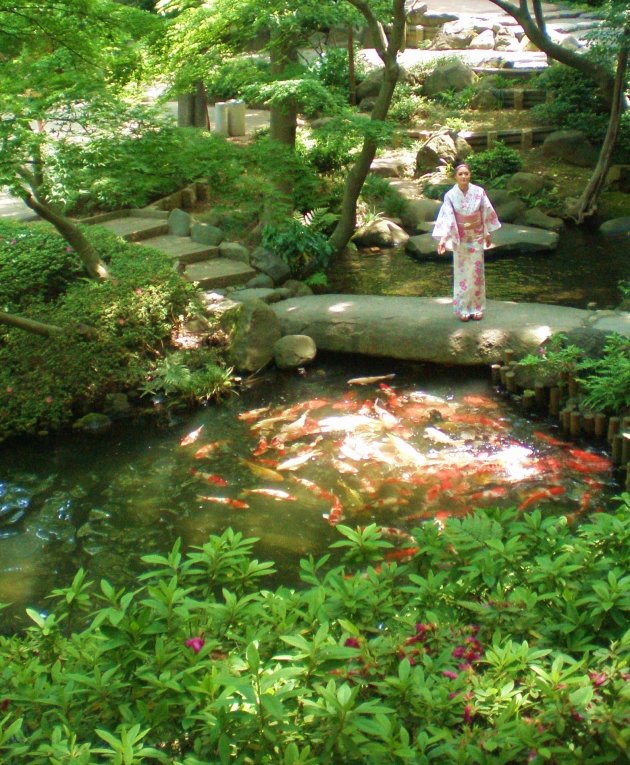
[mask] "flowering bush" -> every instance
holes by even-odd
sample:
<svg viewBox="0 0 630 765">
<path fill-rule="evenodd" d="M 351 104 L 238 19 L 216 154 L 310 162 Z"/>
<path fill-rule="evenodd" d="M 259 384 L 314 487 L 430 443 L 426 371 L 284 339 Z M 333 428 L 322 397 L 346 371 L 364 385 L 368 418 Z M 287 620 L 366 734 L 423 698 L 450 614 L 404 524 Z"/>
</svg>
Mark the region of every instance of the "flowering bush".
<svg viewBox="0 0 630 765">
<path fill-rule="evenodd" d="M 147 571 L 130 591 L 103 581 L 96 587 L 80 569 L 70 587 L 52 592 L 50 612 L 27 610 L 33 624 L 18 634 L 0 638 L 0 755 L 3 763 L 172 763 L 178 765 L 209 763 L 392 763 L 622 763 L 630 741 L 630 633 L 627 629 L 630 604 L 630 494 L 624 494 L 617 512 L 598 514 L 574 530 L 564 518 L 500 511 L 447 520 L 443 530 L 430 523 L 414 531 L 420 551 L 406 564 L 375 562 L 384 543 L 374 525 L 357 532 L 343 527 L 343 558 L 335 563 L 331 556 L 301 561 L 302 588 L 258 588 L 274 567 L 251 558 L 254 541 L 229 530 L 184 554 L 177 542 L 169 554 L 144 556 Z"/>
</svg>

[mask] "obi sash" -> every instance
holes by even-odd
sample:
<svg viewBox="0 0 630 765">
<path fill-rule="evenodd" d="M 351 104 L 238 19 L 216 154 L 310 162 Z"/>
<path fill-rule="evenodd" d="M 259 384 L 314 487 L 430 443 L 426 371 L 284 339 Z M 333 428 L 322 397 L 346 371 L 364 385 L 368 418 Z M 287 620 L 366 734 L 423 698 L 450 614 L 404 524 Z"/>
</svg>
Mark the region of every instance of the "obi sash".
<svg viewBox="0 0 630 765">
<path fill-rule="evenodd" d="M 460 238 L 473 235 L 483 235 L 483 221 L 481 211 L 479 210 L 474 213 L 469 215 L 463 215 L 456 212 L 455 213 L 456 222 Z"/>
</svg>

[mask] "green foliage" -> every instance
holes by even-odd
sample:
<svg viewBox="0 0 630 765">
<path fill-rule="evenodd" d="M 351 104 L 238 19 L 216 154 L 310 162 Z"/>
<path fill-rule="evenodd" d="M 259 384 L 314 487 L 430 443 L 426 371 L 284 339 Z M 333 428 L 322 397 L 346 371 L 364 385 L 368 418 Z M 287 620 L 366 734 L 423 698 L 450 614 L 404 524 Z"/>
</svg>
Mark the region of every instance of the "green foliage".
<svg viewBox="0 0 630 765">
<path fill-rule="evenodd" d="M 429 184 L 424 187 L 423 191 L 423 195 L 429 199 L 442 200 L 445 193 L 451 189 L 453 185 L 452 183 L 447 183 L 441 184 Z"/>
<path fill-rule="evenodd" d="M 429 113 L 429 109 L 427 105 L 427 100 L 417 93 L 415 88 L 408 84 L 403 82 L 398 82 L 395 89 L 391 105 L 388 114 L 388 118 L 396 122 L 406 124 L 412 123 L 420 117 L 426 117 Z"/>
<path fill-rule="evenodd" d="M 210 70 L 209 74 L 204 78 L 209 102 L 223 101 L 241 97 L 248 86 L 253 82 L 267 81 L 270 77 L 270 68 L 267 62 L 247 57 L 229 59 Z"/>
<path fill-rule="evenodd" d="M 47 225 L 35 224 L 26 228 L 23 224 L 0 220 L 0 272 L 2 276 L 0 283 L 0 308 L 8 312 L 18 312 L 32 301 L 49 302 L 57 297 L 84 272 L 78 257 L 71 248 L 60 242 L 59 235 Z"/>
<path fill-rule="evenodd" d="M 45 302 L 41 291 L 20 302 L 20 315 L 59 326 L 67 331 L 53 339 L 31 334 L 19 329 L 3 327 L 0 333 L 0 439 L 19 433 L 34 433 L 58 428 L 66 424 L 75 416 L 99 407 L 108 393 L 124 390 L 132 393 L 142 383 L 157 354 L 169 343 L 172 327 L 178 316 L 185 315 L 195 294 L 192 285 L 187 284 L 173 271 L 171 263 L 159 252 L 136 245 L 130 245 L 104 229 L 86 228 L 85 233 L 108 265 L 113 278 L 106 282 L 78 278 L 64 285 L 56 299 Z M 46 250 L 54 264 L 65 262 L 66 246 L 62 238 L 46 233 Z M 16 235 L 23 238 L 23 258 L 29 259 L 28 241 L 32 233 L 34 248 L 40 244 L 45 230 L 35 226 L 16 227 Z M 80 326 L 92 328 L 90 334 L 79 332 Z M 25 296 L 33 293 L 25 284 Z"/>
<path fill-rule="evenodd" d="M 293 218 L 277 226 L 268 224 L 263 228 L 262 244 L 283 259 L 291 269 L 291 277 L 298 279 L 302 279 L 317 272 L 326 270 L 333 253 L 333 249 L 326 236 L 306 221 Z"/>
<path fill-rule="evenodd" d="M 158 120 L 140 121 L 124 130 L 101 132 L 86 143 L 67 142 L 59 146 L 55 161 L 51 166 L 48 182 L 50 197 L 53 202 L 76 211 L 105 210 L 144 206 L 155 199 L 176 191 L 191 181 L 201 179 L 221 187 L 235 182 L 243 172 L 236 149 L 221 136 L 192 128 L 179 128 L 162 118 Z"/>
<path fill-rule="evenodd" d="M 53 592 L 47 612 L 28 609 L 31 624 L 20 634 L 0 637 L 0 675 L 3 701 L 0 722 L 0 750 L 5 765 L 75 762 L 166 763 L 177 765 L 238 762 L 366 765 L 376 763 L 580 763 L 623 762 L 628 748 L 630 634 L 627 629 L 630 600 L 630 494 L 623 494 L 615 512 L 599 513 L 573 530 L 564 518 L 543 517 L 537 509 L 525 516 L 514 510 L 475 513 L 463 519 L 448 519 L 442 532 L 431 522 L 413 531 L 420 550 L 406 565 L 381 561 L 388 551 L 376 527 L 339 527 L 342 562 L 330 556 L 300 561 L 301 588 L 260 588 L 274 567 L 251 556 L 256 541 L 229 530 L 184 553 L 178 541 L 169 553 L 143 556 L 147 570 L 130 589 L 116 589 L 104 579 L 96 586 L 81 570 L 71 585 Z"/>
<path fill-rule="evenodd" d="M 630 411 L 630 339 L 613 332 L 607 338 L 602 358 L 585 360 L 578 365 L 577 369 L 585 374 L 579 378 L 583 388 L 584 396 L 581 406 L 592 411 L 599 411 L 614 415 Z"/>
<path fill-rule="evenodd" d="M 325 86 L 338 93 L 347 101 L 349 97 L 349 78 L 350 80 L 348 49 L 337 47 L 326 47 L 308 66 L 308 71 Z M 362 59 L 356 55 L 360 48 L 355 45 L 356 76 L 360 77 L 362 73 L 361 63 Z"/>
<path fill-rule="evenodd" d="M 398 218 L 404 213 L 407 206 L 407 201 L 390 184 L 386 179 L 373 174 L 368 174 L 360 195 L 360 203 L 369 209 L 380 209 L 388 217 Z"/>
<path fill-rule="evenodd" d="M 519 153 L 501 142 L 497 142 L 491 149 L 472 154 L 466 159 L 471 171 L 473 182 L 485 184 L 495 181 L 502 176 L 514 174 L 522 168 L 522 160 Z"/>
<path fill-rule="evenodd" d="M 440 92 L 434 96 L 434 100 L 449 108 L 457 110 L 464 110 L 468 108 L 472 99 L 475 94 L 475 88 L 471 86 L 459 91 L 452 89 L 445 90 Z"/>
<path fill-rule="evenodd" d="M 355 155 L 360 148 L 362 141 L 362 136 L 354 129 L 348 119 L 343 117 L 334 117 L 325 120 L 321 126 L 311 131 L 308 142 L 298 146 L 298 151 L 308 163 L 321 173 L 343 170 L 354 161 Z"/>
<path fill-rule="evenodd" d="M 199 352 L 195 350 L 169 352 L 155 364 L 142 388 L 144 395 L 152 395 L 165 394 L 169 406 L 183 405 L 188 406 L 218 399 L 232 390 L 232 370 L 208 359 L 208 351 Z"/>
<path fill-rule="evenodd" d="M 574 372 L 580 362 L 584 360 L 585 353 L 580 347 L 567 342 L 567 335 L 559 332 L 551 335 L 539 349 L 537 354 L 529 354 L 519 360 L 519 364 L 536 368 L 549 370 L 554 376 Z"/>
</svg>

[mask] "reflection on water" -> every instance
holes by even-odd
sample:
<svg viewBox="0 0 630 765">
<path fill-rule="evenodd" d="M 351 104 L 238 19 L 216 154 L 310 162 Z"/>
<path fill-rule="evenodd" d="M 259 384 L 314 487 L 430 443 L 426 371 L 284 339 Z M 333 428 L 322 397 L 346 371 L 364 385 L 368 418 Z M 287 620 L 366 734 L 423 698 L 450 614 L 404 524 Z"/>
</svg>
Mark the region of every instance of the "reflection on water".
<svg viewBox="0 0 630 765">
<path fill-rule="evenodd" d="M 78 566 L 88 567 L 91 576 L 127 584 L 138 567 L 138 555 L 168 548 L 180 536 L 186 546 L 203 544 L 208 535 L 229 527 L 260 538 L 256 556 L 274 560 L 286 581 L 300 556 L 321 554 L 336 537 L 335 524 L 380 524 L 393 545 L 388 557 L 405 560 L 414 544 L 409 532 L 415 525 L 469 512 L 473 507 L 518 506 L 524 512 L 539 504 L 548 512 L 574 514 L 598 509 L 614 491 L 608 458 L 557 441 L 547 426 L 526 421 L 510 410 L 489 385 L 487 370 L 445 369 L 361 358 L 327 357 L 301 375 L 271 373 L 225 406 L 210 406 L 168 428 L 126 426 L 104 437 L 76 437 L 4 450 L 0 491 L 0 600 L 17 604 L 5 617 L 5 628 L 27 604 L 41 605 L 46 590 L 69 581 Z M 395 377 L 361 384 L 347 384 L 350 377 L 391 373 Z"/>
<path fill-rule="evenodd" d="M 554 252 L 486 259 L 487 294 L 489 299 L 534 302 L 584 308 L 592 301 L 601 309 L 616 307 L 620 302 L 619 281 L 630 281 L 630 259 L 619 249 L 628 246 L 626 242 L 603 237 L 597 234 L 569 229 L 562 232 L 558 249 Z M 330 277 L 331 291 L 341 293 L 395 295 L 433 297 L 452 294 L 450 258 L 420 262 L 409 255 L 402 249 L 347 254 L 336 261 Z"/>
</svg>

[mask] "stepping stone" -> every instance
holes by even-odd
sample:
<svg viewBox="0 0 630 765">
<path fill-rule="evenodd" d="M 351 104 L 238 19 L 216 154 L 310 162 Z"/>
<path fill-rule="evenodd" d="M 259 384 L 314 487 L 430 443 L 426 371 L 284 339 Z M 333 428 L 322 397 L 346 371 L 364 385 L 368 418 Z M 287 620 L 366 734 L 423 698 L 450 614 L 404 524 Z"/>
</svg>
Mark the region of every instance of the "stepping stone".
<svg viewBox="0 0 630 765">
<path fill-rule="evenodd" d="M 194 263 L 186 267 L 184 271 L 184 276 L 188 281 L 197 282 L 202 289 L 212 289 L 247 283 L 257 273 L 253 268 L 242 262 L 220 258 L 216 258 L 211 260 Z"/>
<path fill-rule="evenodd" d="M 123 238 L 128 241 L 140 241 L 166 233 L 169 227 L 165 221 L 157 220 L 152 218 L 129 216 L 130 217 L 117 218 L 95 224 L 112 231 Z"/>
<path fill-rule="evenodd" d="M 164 235 L 150 238 L 142 241 L 142 245 L 151 247 L 160 251 L 173 260 L 178 260 L 184 264 L 189 264 L 218 257 L 219 253 L 219 247 L 195 242 L 188 237 L 183 237 L 166 234 Z"/>
</svg>

